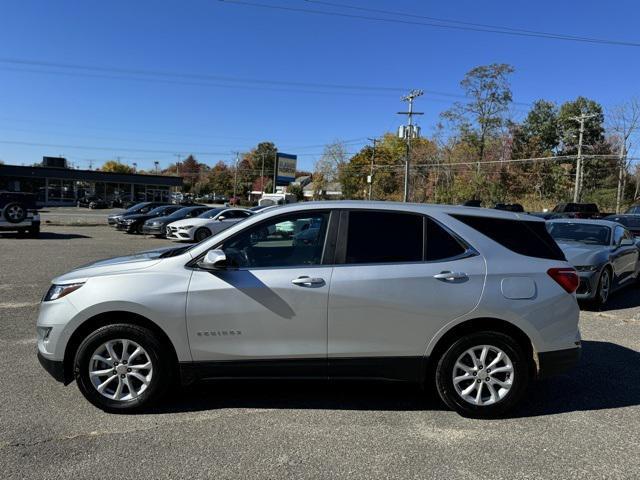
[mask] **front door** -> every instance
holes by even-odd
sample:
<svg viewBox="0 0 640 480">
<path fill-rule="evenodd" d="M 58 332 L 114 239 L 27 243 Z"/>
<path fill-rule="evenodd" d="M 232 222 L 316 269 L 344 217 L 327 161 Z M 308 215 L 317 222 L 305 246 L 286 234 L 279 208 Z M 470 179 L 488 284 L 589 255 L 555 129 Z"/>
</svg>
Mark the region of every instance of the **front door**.
<svg viewBox="0 0 640 480">
<path fill-rule="evenodd" d="M 324 210 L 307 212 L 273 217 L 240 232 L 217 247 L 225 252 L 229 268 L 217 271 L 195 270 L 189 287 L 187 306 L 188 335 L 194 361 L 210 363 L 215 367 L 210 376 L 326 376 L 327 334 L 327 307 L 329 288 L 333 267 L 323 265 L 322 256 L 330 214 Z M 313 224 L 319 226 L 313 236 L 307 235 L 303 241 L 293 232 L 295 228 Z"/>
<path fill-rule="evenodd" d="M 435 221 L 422 215 L 390 211 L 380 212 L 354 210 L 349 213 L 348 220 L 341 218 L 338 248 L 339 257 L 333 273 L 329 303 L 328 339 L 329 377 L 371 377 L 419 381 L 427 344 L 443 325 L 474 309 L 481 297 L 486 271 L 484 259 Z"/>
</svg>

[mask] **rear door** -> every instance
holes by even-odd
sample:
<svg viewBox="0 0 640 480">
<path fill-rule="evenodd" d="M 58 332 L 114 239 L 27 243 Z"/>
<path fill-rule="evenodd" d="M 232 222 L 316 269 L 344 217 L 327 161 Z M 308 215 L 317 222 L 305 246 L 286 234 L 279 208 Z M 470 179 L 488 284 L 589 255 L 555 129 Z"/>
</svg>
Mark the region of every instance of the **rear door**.
<svg viewBox="0 0 640 480">
<path fill-rule="evenodd" d="M 486 270 L 483 258 L 443 226 L 429 217 L 412 213 L 388 211 L 354 210 L 341 215 L 336 259 L 329 297 L 328 322 L 328 342 L 329 374 L 333 377 L 373 377 L 412 380 L 420 379 L 423 357 L 428 343 L 443 325 L 475 308 L 481 296 Z"/>
</svg>

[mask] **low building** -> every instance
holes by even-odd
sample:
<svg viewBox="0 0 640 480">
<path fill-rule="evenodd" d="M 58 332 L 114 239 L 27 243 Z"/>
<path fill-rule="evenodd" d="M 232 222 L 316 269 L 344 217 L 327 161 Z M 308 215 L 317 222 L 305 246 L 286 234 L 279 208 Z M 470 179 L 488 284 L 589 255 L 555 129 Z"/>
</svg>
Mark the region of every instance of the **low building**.
<svg viewBox="0 0 640 480">
<path fill-rule="evenodd" d="M 319 197 L 326 199 L 332 199 L 334 200 L 342 198 L 342 188 L 340 182 L 328 182 L 325 186 L 324 190 L 320 193 Z M 308 200 L 313 199 L 314 197 L 315 186 L 312 181 L 303 187 L 303 197 Z"/>
<path fill-rule="evenodd" d="M 88 195 L 94 195 L 108 202 L 118 198 L 127 200 L 150 201 L 170 201 L 170 193 L 172 188 L 180 188 L 182 184 L 182 177 L 169 176 L 104 172 L 91 170 L 79 170 L 66 168 L 66 161 L 62 161 L 56 166 L 21 166 L 0 164 L 0 190 L 33 193 L 37 194 L 37 202 L 39 206 L 73 205 L 82 197 Z"/>
</svg>

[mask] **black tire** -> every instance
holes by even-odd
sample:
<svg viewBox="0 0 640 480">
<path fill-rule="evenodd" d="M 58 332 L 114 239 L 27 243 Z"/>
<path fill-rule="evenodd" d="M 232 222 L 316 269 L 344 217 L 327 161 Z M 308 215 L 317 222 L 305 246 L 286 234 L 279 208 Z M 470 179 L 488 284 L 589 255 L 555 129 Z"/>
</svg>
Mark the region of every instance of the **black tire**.
<svg viewBox="0 0 640 480">
<path fill-rule="evenodd" d="M 141 222 L 136 228 L 136 233 L 141 234 L 141 235 L 144 234 L 143 227 L 144 229 L 144 226 Z"/>
<path fill-rule="evenodd" d="M 29 228 L 28 232 L 30 237 L 34 238 L 38 238 L 40 234 L 40 228 L 39 226 L 37 227 L 33 227 Z"/>
<path fill-rule="evenodd" d="M 162 398 L 173 381 L 175 366 L 167 355 L 167 348 L 158 340 L 153 332 L 146 328 L 129 324 L 112 324 L 100 328 L 89 334 L 79 346 L 74 361 L 74 376 L 80 390 L 87 400 L 97 407 L 108 412 L 135 412 L 148 407 Z M 151 379 L 146 389 L 136 398 L 125 400 L 117 400 L 109 399 L 98 391 L 91 381 L 89 370 L 91 358 L 96 350 L 108 340 L 124 339 L 132 341 L 139 345 L 147 352 L 153 368 Z"/>
<path fill-rule="evenodd" d="M 24 205 L 18 202 L 10 202 L 3 208 L 2 213 L 3 218 L 9 223 L 19 223 L 25 220 L 27 216 L 27 210 Z"/>
<path fill-rule="evenodd" d="M 613 280 L 612 275 L 611 269 L 609 267 L 605 267 L 601 273 L 596 292 L 593 302 L 597 307 L 601 307 L 605 306 L 610 297 L 611 291 L 611 285 Z M 608 287 L 605 291 L 605 286 L 608 281 Z"/>
<path fill-rule="evenodd" d="M 204 227 L 200 227 L 194 234 L 194 239 L 196 242 L 200 242 L 209 237 L 213 234 L 211 232 L 208 228 Z"/>
<path fill-rule="evenodd" d="M 442 356 L 437 363 L 435 378 L 437 391 L 443 402 L 450 408 L 465 417 L 478 418 L 501 418 L 519 402 L 526 391 L 530 378 L 530 369 L 531 361 L 523 348 L 511 337 L 502 333 L 491 331 L 485 331 L 466 335 L 453 343 Z M 453 379 L 456 362 L 462 354 L 473 347 L 487 345 L 501 349 L 510 358 L 513 369 L 512 384 L 506 395 L 494 403 L 487 405 L 475 405 L 465 400 L 456 390 Z M 461 389 L 471 385 L 473 383 L 464 383 L 459 384 Z M 483 386 L 481 391 L 488 391 L 488 387 Z M 480 383 L 474 374 L 475 380 L 470 381 Z M 505 382 L 507 373 L 501 379 Z"/>
</svg>

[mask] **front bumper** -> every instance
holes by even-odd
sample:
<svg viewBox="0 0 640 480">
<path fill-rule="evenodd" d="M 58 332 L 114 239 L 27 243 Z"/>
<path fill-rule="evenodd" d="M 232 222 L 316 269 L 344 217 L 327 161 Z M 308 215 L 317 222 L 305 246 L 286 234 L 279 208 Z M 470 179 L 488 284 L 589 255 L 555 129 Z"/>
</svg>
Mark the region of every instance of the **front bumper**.
<svg viewBox="0 0 640 480">
<path fill-rule="evenodd" d="M 601 273 L 601 270 L 591 272 L 578 272 L 580 281 L 578 288 L 576 291 L 576 298 L 580 300 L 590 300 L 594 298 L 596 294 Z"/>
<path fill-rule="evenodd" d="M 116 225 L 116 229 L 120 231 L 124 231 L 128 233 L 131 233 L 135 231 L 136 225 L 134 224 L 129 224 L 119 223 Z"/>
<path fill-rule="evenodd" d="M 577 347 L 568 349 L 546 352 L 539 352 L 538 355 L 539 368 L 538 377 L 542 379 L 562 373 L 576 366 L 581 358 L 581 349 L 580 342 L 576 342 Z"/>
<path fill-rule="evenodd" d="M 150 226 L 145 224 L 143 227 L 143 233 L 147 235 L 165 235 L 165 228 L 163 225 L 155 226 Z"/>
<path fill-rule="evenodd" d="M 42 366 L 53 378 L 59 382 L 66 384 L 68 383 L 65 378 L 64 365 L 62 361 L 58 361 L 45 358 L 39 350 L 37 356 L 39 361 Z"/>
</svg>

